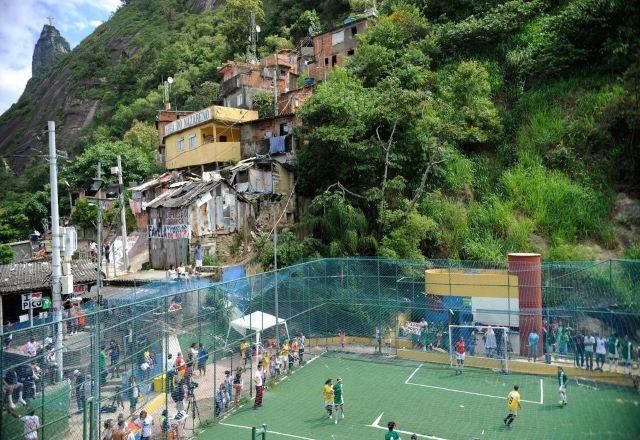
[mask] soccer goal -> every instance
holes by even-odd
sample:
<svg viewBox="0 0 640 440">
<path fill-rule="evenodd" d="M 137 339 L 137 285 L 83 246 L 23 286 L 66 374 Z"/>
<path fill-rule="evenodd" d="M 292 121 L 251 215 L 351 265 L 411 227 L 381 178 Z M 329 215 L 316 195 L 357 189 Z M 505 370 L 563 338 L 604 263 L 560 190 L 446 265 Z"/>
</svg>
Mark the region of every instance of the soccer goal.
<svg viewBox="0 0 640 440">
<path fill-rule="evenodd" d="M 508 327 L 473 325 L 449 325 L 449 348 L 450 366 L 456 367 L 458 358 L 461 357 L 458 353 L 456 344 L 461 337 L 464 342 L 464 365 L 466 366 L 486 368 L 496 372 L 500 372 L 504 374 L 509 374 L 509 359 L 511 351 L 511 339 L 512 335 Z"/>
</svg>

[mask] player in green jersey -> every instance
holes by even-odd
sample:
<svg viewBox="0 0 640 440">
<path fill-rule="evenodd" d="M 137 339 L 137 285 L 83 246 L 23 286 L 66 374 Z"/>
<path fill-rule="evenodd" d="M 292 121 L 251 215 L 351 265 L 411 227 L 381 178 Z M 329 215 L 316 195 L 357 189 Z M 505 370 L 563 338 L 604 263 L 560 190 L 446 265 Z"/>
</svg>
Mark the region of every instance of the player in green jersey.
<svg viewBox="0 0 640 440">
<path fill-rule="evenodd" d="M 566 387 L 568 381 L 568 377 L 564 371 L 562 367 L 558 367 L 557 375 L 559 386 L 559 392 L 561 399 L 559 403 L 562 407 L 568 404 L 567 400 Z"/>
<path fill-rule="evenodd" d="M 401 440 L 399 435 L 395 430 L 395 426 L 396 426 L 395 422 L 391 421 L 389 421 L 387 427 L 388 425 L 388 431 L 385 436 L 385 440 Z"/>
<path fill-rule="evenodd" d="M 343 394 L 343 379 L 340 377 L 338 377 L 335 384 L 333 385 L 334 395 L 334 406 L 335 420 L 335 424 L 337 424 L 339 418 L 344 418 L 344 411 L 343 407 L 344 403 Z"/>
</svg>

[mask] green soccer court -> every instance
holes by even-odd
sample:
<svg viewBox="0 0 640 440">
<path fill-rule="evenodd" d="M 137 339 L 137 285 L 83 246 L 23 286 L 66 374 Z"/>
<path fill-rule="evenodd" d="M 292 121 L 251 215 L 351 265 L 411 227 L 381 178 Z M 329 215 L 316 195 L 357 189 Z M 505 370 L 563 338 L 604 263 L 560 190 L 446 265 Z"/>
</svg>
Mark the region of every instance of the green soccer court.
<svg viewBox="0 0 640 440">
<path fill-rule="evenodd" d="M 248 405 L 219 424 L 209 428 L 197 438 L 204 440 L 215 439 L 251 439 L 251 426 L 267 425 L 270 439 L 337 440 L 383 439 L 388 420 L 395 421 L 403 439 L 408 440 L 411 432 L 422 438 L 445 439 L 571 439 L 591 437 L 605 439 L 640 439 L 640 397 L 630 389 L 599 384 L 595 387 L 578 385 L 572 379 L 568 386 L 568 406 L 558 406 L 557 382 L 555 378 L 520 374 L 504 375 L 484 369 L 468 369 L 459 377 L 448 365 L 426 364 L 397 360 L 326 353 L 311 362 L 264 395 L 263 408 L 255 411 Z M 344 377 L 345 417 L 337 426 L 324 412 L 321 390 L 326 378 Z M 518 417 L 511 428 L 504 427 L 502 420 L 506 415 L 506 395 L 515 383 L 519 385 L 523 401 Z"/>
</svg>

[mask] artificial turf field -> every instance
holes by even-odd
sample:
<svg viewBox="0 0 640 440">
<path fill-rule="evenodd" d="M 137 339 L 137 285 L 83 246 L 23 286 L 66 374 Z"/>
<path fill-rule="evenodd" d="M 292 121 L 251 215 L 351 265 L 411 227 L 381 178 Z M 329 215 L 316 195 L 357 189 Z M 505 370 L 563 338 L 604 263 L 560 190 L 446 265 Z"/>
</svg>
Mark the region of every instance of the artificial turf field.
<svg viewBox="0 0 640 440">
<path fill-rule="evenodd" d="M 200 435 L 198 439 L 251 439 L 251 426 L 267 425 L 269 439 L 339 440 L 384 439 L 387 421 L 395 420 L 402 439 L 409 439 L 411 432 L 422 438 L 447 439 L 580 439 L 588 437 L 602 439 L 640 439 L 640 397 L 629 388 L 601 385 L 594 389 L 577 385 L 572 379 L 568 386 L 568 406 L 558 406 L 557 382 L 555 378 L 520 374 L 504 375 L 484 369 L 466 369 L 460 377 L 448 365 L 432 364 L 330 353 L 325 353 L 300 369 L 264 395 L 263 407 L 256 411 L 248 405 Z M 345 417 L 336 426 L 324 411 L 321 389 L 326 379 L 342 376 L 344 381 Z M 506 415 L 506 396 L 514 383 L 519 385 L 523 401 L 521 409 L 511 428 L 504 427 L 502 420 Z"/>
</svg>

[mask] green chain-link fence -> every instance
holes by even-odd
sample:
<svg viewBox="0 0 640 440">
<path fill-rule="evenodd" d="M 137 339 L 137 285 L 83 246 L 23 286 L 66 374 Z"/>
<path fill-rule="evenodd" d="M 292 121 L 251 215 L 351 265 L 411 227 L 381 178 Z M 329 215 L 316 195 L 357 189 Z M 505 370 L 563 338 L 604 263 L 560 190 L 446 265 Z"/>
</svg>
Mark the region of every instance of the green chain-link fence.
<svg viewBox="0 0 640 440">
<path fill-rule="evenodd" d="M 163 411 L 168 417 L 166 438 L 175 438 L 173 430 L 189 436 L 239 405 L 246 405 L 254 394 L 253 379 L 258 360 L 266 366 L 271 380 L 277 357 L 281 356 L 280 374 L 303 363 L 304 358 L 325 350 L 344 350 L 355 354 L 405 356 L 409 353 L 428 352 L 449 357 L 449 325 L 467 325 L 478 329 L 463 335 L 479 356 L 484 356 L 486 326 L 510 329 L 501 352 L 515 362 L 527 358 L 517 336 L 530 315 L 539 316 L 545 328 L 538 328 L 542 348 L 538 355 L 550 362 L 585 368 L 584 337 L 591 335 L 617 339 L 620 353 L 611 374 L 625 374 L 624 355 L 630 357 L 629 373 L 637 374 L 637 344 L 640 328 L 640 261 L 613 260 L 601 263 L 545 263 L 535 268 L 463 261 L 435 260 L 419 262 L 366 258 L 338 258 L 313 260 L 279 270 L 227 282 L 207 283 L 201 281 L 154 284 L 136 290 L 136 296 L 107 300 L 98 307 L 90 304 L 85 313 L 64 318 L 64 381 L 57 382 L 54 348 L 55 323 L 14 331 L 10 345 L 3 343 L 0 359 L 3 378 L 3 401 L 21 415 L 33 410 L 40 418 L 40 438 L 82 439 L 91 436 L 88 420 L 93 419 L 94 435 L 109 420 L 114 426 L 120 413 L 128 428 L 139 430 L 132 422 L 143 408 L 156 420 L 154 430 L 161 436 Z M 3 410 L 1 438 L 8 440 L 23 438 L 23 424 Z M 541 290 L 542 307 L 527 307 L 519 297 L 522 289 Z M 24 354 L 25 345 L 31 340 L 38 346 L 36 356 Z M 82 414 L 90 396 L 95 400 L 95 414 Z M 539 270 L 539 282 L 526 275 L 533 270 Z M 243 384 L 233 382 L 237 373 Z"/>
</svg>

